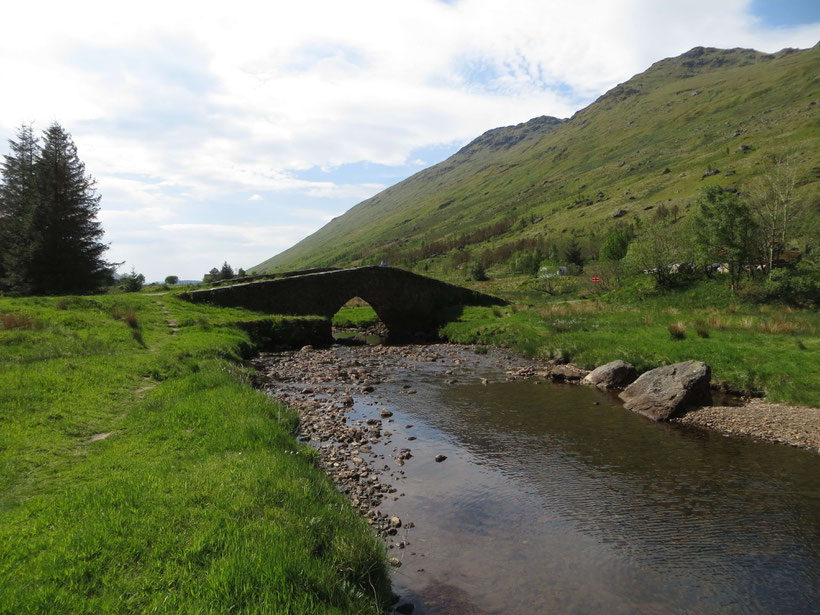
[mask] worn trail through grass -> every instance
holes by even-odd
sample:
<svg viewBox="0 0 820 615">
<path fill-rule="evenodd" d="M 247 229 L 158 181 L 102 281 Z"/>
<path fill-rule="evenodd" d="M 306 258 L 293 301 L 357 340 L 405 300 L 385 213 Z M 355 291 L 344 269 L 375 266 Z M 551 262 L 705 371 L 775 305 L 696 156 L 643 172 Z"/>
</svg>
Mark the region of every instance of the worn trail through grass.
<svg viewBox="0 0 820 615">
<path fill-rule="evenodd" d="M 201 613 L 373 613 L 384 609 L 389 588 L 384 547 L 316 466 L 313 452 L 292 439 L 297 417 L 289 408 L 273 402 L 250 386 L 252 374 L 238 361 L 252 350 L 252 339 L 234 323 L 264 318 L 251 312 L 194 306 L 169 295 L 160 301 L 140 294 L 121 297 L 0 299 L 0 613 L 196 612 Z"/>
</svg>

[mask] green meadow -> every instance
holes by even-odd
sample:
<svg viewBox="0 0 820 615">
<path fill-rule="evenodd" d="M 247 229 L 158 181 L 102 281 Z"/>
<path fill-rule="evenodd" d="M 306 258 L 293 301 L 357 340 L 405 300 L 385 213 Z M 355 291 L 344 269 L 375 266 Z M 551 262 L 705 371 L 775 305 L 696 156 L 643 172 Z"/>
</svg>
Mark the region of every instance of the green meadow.
<svg viewBox="0 0 820 615">
<path fill-rule="evenodd" d="M 466 307 L 442 328 L 443 335 L 450 341 L 510 347 L 527 356 L 570 361 L 589 369 L 617 359 L 632 362 L 640 372 L 674 362 L 694 359 L 703 360 L 711 366 L 713 379 L 727 390 L 765 396 L 770 400 L 820 406 L 820 316 L 816 310 L 793 308 L 785 305 L 747 303 L 734 298 L 724 280 L 702 281 L 689 288 L 666 291 L 650 290 L 643 296 L 633 287 L 596 296 L 583 291 L 584 282 L 577 282 L 582 291 L 558 299 L 536 295 L 524 278 L 510 278 L 471 284 L 475 288 L 510 299 L 511 305 L 503 307 Z"/>
<path fill-rule="evenodd" d="M 389 584 L 384 546 L 318 467 L 312 450 L 294 441 L 297 414 L 253 389 L 251 372 L 240 361 L 254 350 L 254 340 L 236 323 L 264 319 L 265 314 L 188 304 L 171 295 L 128 294 L 110 296 L 0 299 L 0 613 L 379 613 L 387 607 Z"/>
<path fill-rule="evenodd" d="M 171 294 L 142 293 L 88 297 L 0 298 L 0 613 L 104 613 L 108 612 L 213 613 L 377 613 L 386 611 L 390 593 L 385 547 L 319 468 L 312 448 L 296 443 L 297 415 L 252 388 L 253 373 L 242 361 L 254 353 L 261 333 L 286 337 L 312 331 L 309 317 L 301 329 L 282 318 L 248 311 L 190 304 Z M 701 359 L 712 365 L 713 378 L 729 390 L 766 395 L 769 400 L 820 406 L 820 314 L 782 305 L 746 303 L 733 296 L 723 280 L 702 281 L 682 290 L 660 291 L 629 283 L 610 293 L 595 294 L 582 281 L 567 280 L 567 293 L 544 294 L 525 275 L 472 283 L 472 287 L 507 298 L 507 306 L 460 308 L 440 330 L 449 341 L 509 347 L 527 356 L 571 361 L 588 368 L 621 358 L 644 370 L 680 360 Z M 372 308 L 361 302 L 342 308 L 333 321 L 338 326 L 366 326 L 378 321 Z"/>
</svg>

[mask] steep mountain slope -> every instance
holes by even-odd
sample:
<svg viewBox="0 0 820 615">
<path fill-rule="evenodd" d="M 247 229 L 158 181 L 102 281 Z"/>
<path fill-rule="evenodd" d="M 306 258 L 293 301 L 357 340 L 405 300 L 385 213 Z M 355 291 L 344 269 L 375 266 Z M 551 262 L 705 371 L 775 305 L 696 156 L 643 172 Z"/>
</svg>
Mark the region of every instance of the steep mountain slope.
<svg viewBox="0 0 820 615">
<path fill-rule="evenodd" d="M 385 258 L 392 264 L 444 266 L 446 251 L 521 243 L 522 238 L 543 238 L 560 243 L 570 236 L 586 237 L 588 246 L 614 224 L 649 216 L 661 205 L 684 212 L 710 182 L 743 188 L 755 177 L 770 167 L 770 156 L 785 156 L 797 175 L 797 195 L 805 202 L 817 203 L 820 183 L 818 103 L 820 96 L 820 45 L 808 50 L 786 50 L 770 55 L 751 50 L 696 48 L 680 56 L 656 62 L 648 70 L 619 85 L 567 121 L 544 116 L 519 125 L 488 131 L 445 161 L 420 172 L 356 206 L 298 244 L 253 268 L 257 273 L 305 267 L 370 263 Z"/>
</svg>

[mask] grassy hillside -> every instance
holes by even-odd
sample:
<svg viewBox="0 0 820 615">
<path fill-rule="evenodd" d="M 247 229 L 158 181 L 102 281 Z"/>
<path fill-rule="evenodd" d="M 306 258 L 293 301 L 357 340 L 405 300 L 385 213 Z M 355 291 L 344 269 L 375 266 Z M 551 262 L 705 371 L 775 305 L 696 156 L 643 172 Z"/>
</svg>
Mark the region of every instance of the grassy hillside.
<svg viewBox="0 0 820 615">
<path fill-rule="evenodd" d="M 192 305 L 174 297 L 130 294 L 126 296 L 0 299 L 0 613 L 379 613 L 390 597 L 384 545 L 318 467 L 312 450 L 293 439 L 297 418 L 293 410 L 272 401 L 249 385 L 250 374 L 236 360 L 251 349 L 250 336 L 235 323 L 271 317 L 241 310 Z"/>
<path fill-rule="evenodd" d="M 252 268 L 258 273 L 307 267 L 370 264 L 381 260 L 441 273 L 452 269 L 455 251 L 525 245 L 526 240 L 548 240 L 562 247 L 572 235 L 592 254 L 600 238 L 611 226 L 649 217 L 661 206 L 679 211 L 682 217 L 706 185 L 715 184 L 742 189 L 770 167 L 770 155 L 786 156 L 797 175 L 796 197 L 804 204 L 818 203 L 818 100 L 820 96 L 820 45 L 808 50 L 785 50 L 771 55 L 743 49 L 724 50 L 696 48 L 676 58 L 665 59 L 608 92 L 567 121 L 542 116 L 520 125 L 489 131 L 445 161 L 419 173 L 356 206 L 292 248 Z M 816 232 L 814 227 L 804 229 L 804 235 Z"/>
</svg>

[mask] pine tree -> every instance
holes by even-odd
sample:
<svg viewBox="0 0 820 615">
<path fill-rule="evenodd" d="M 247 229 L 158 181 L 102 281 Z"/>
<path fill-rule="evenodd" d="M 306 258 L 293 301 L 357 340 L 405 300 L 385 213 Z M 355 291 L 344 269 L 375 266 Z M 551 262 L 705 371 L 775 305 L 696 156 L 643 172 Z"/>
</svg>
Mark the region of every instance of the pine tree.
<svg viewBox="0 0 820 615">
<path fill-rule="evenodd" d="M 94 179 L 85 174 L 85 166 L 79 158 L 71 135 L 55 122 L 44 132 L 43 145 L 35 165 L 38 197 L 27 219 L 26 239 L 30 246 L 27 257 L 26 270 L 28 291 L 37 294 L 93 291 L 111 278 L 113 265 L 103 260 L 102 256 L 108 245 L 99 242 L 104 232 L 96 218 L 99 208 L 100 196 L 96 193 Z"/>
<path fill-rule="evenodd" d="M 219 273 L 219 278 L 222 280 L 228 280 L 234 278 L 234 272 L 231 266 L 225 261 L 222 266 Z"/>
<path fill-rule="evenodd" d="M 579 243 L 575 237 L 573 237 L 565 248 L 564 255 L 566 262 L 576 265 L 579 267 L 583 267 L 584 261 Z"/>
<path fill-rule="evenodd" d="M 33 212 L 39 199 L 36 172 L 36 167 L 39 150 L 38 141 L 34 135 L 31 125 L 22 125 L 17 132 L 17 141 L 9 140 L 11 154 L 4 156 L 4 161 L 0 167 L 2 178 L 0 182 L 0 289 L 13 290 L 19 292 L 26 292 L 29 278 L 28 263 L 30 259 L 31 245 L 28 236 L 28 230 Z"/>
</svg>

